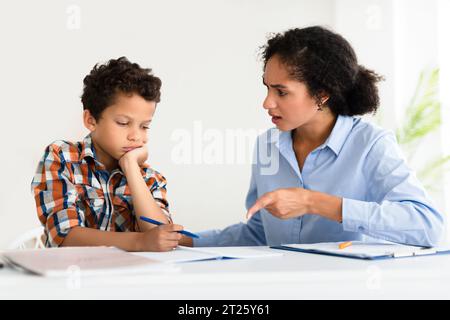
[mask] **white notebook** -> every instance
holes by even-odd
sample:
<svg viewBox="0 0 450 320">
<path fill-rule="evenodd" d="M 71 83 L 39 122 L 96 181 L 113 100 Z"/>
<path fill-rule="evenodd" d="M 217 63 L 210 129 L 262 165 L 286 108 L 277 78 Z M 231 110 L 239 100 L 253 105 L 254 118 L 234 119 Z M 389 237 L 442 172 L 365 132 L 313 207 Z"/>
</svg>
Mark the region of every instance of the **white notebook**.
<svg viewBox="0 0 450 320">
<path fill-rule="evenodd" d="M 178 263 L 206 260 L 219 259 L 238 259 L 257 258 L 278 257 L 283 255 L 282 252 L 260 248 L 236 247 L 208 247 L 194 248 L 179 246 L 174 250 L 167 252 L 137 252 L 132 254 L 142 257 L 148 258 L 159 261 L 169 263 Z"/>
<path fill-rule="evenodd" d="M 140 257 L 119 249 L 112 247 L 64 247 L 62 248 L 32 249 L 9 251 L 3 253 L 3 259 L 8 265 L 25 270 L 34 274 L 52 277 L 59 277 L 68 276 L 74 273 L 78 273 L 82 276 L 104 275 L 130 274 L 152 272 L 162 272 L 175 271 L 179 270 L 159 261 L 147 258 Z"/>
</svg>

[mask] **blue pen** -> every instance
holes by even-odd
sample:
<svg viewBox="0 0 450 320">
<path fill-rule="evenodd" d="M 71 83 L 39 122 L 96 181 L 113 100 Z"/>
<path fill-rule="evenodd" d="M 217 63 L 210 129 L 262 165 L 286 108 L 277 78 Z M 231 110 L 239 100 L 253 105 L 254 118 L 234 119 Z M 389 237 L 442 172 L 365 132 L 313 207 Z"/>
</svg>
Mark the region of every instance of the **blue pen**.
<svg viewBox="0 0 450 320">
<path fill-rule="evenodd" d="M 156 220 L 154 220 L 150 218 L 141 216 L 140 219 L 146 222 L 154 224 L 160 226 L 160 225 L 164 225 L 163 223 Z M 176 231 L 178 232 L 185 235 L 190 237 L 193 238 L 199 238 L 199 236 L 195 234 L 188 231 L 182 230 L 180 231 Z"/>
</svg>

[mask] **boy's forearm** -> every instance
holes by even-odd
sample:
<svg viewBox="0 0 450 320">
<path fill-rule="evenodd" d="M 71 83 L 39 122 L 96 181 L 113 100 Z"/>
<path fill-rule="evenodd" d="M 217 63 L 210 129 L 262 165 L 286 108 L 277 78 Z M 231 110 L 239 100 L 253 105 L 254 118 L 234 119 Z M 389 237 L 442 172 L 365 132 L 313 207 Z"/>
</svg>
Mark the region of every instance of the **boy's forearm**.
<svg viewBox="0 0 450 320">
<path fill-rule="evenodd" d="M 141 234 L 137 232 L 118 232 L 104 231 L 90 228 L 78 227 L 73 227 L 63 241 L 62 246 L 113 246 L 128 251 L 141 251 L 140 247 L 141 243 L 140 238 Z"/>
<path fill-rule="evenodd" d="M 140 220 L 139 217 L 144 216 L 157 220 L 164 223 L 168 223 L 170 222 L 160 207 L 156 202 L 141 175 L 140 168 L 137 163 L 125 163 L 122 169 L 124 172 L 127 179 L 127 183 L 130 189 L 132 197 L 133 205 L 139 227 L 141 231 L 145 231 L 155 227 L 155 226 Z"/>
</svg>

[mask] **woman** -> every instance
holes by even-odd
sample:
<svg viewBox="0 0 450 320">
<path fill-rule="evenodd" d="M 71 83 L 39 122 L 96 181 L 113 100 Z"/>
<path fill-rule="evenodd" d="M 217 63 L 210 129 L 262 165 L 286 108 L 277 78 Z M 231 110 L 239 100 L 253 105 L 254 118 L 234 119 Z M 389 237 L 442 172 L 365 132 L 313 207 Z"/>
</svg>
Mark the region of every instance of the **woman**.
<svg viewBox="0 0 450 320">
<path fill-rule="evenodd" d="M 200 246 L 275 245 L 286 243 L 311 243 L 369 239 L 374 238 L 412 245 L 433 246 L 439 241 L 443 228 L 443 216 L 433 206 L 422 186 L 404 160 L 393 134 L 362 120 L 355 116 L 376 112 L 379 104 L 379 98 L 376 84 L 382 77 L 358 64 L 356 56 L 351 46 L 343 37 L 322 27 L 315 26 L 301 29 L 292 29 L 271 38 L 263 48 L 264 73 L 263 82 L 269 91 L 263 105 L 278 130 L 272 129 L 265 135 L 259 137 L 257 142 L 256 161 L 253 166 L 250 188 L 246 200 L 248 221 L 230 226 L 222 230 L 202 231 L 200 239 L 191 240 L 184 237 L 180 244 Z M 278 169 L 270 174 L 263 172 L 267 163 L 260 160 L 266 150 L 271 150 L 271 164 Z"/>
</svg>

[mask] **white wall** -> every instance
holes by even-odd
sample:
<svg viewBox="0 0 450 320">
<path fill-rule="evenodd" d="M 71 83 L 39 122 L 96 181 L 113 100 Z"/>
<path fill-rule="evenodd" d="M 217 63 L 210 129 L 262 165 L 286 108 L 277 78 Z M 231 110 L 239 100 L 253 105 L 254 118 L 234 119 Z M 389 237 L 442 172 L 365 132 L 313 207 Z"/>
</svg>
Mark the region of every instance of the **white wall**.
<svg viewBox="0 0 450 320">
<path fill-rule="evenodd" d="M 163 81 L 162 96 L 150 133 L 150 163 L 168 178 L 168 195 L 175 221 L 194 231 L 209 228 L 219 228 L 245 219 L 244 200 L 248 186 L 253 138 L 258 132 L 272 126 L 261 106 L 266 90 L 261 84 L 262 65 L 257 56 L 258 47 L 264 44 L 268 33 L 315 24 L 332 26 L 352 43 L 362 64 L 386 76 L 386 80 L 380 87 L 382 109 L 379 118 L 384 127 L 394 129 L 401 119 L 402 109 L 408 100 L 419 70 L 437 62 L 436 0 L 278 0 L 218 0 L 160 1 L 54 0 L 38 1 L 0 1 L 0 76 L 2 123 L 0 127 L 2 146 L 0 166 L 3 170 L 0 188 L 0 249 L 22 232 L 38 225 L 30 185 L 37 164 L 45 146 L 56 139 L 80 140 L 87 132 L 81 125 L 81 102 L 82 80 L 95 63 L 124 55 L 146 67 L 151 67 Z M 184 159 L 174 155 L 181 147 L 180 133 L 192 140 L 190 161 L 179 163 Z M 430 149 L 440 149 L 440 137 L 430 141 Z M 441 209 L 445 198 L 442 192 L 436 199 Z M 222 144 L 224 152 L 211 150 Z"/>
<path fill-rule="evenodd" d="M 438 55 L 438 34 L 437 30 L 438 22 L 438 9 L 437 0 L 396 0 L 394 7 L 394 17 L 396 21 L 395 27 L 395 54 L 396 104 L 395 102 L 398 124 L 402 120 L 400 115 L 404 114 L 405 107 L 409 102 L 416 87 L 420 73 L 425 70 L 430 70 L 439 66 Z M 442 156 L 444 150 L 442 149 L 441 128 L 422 140 L 423 141 L 415 147 L 415 154 L 411 162 L 411 166 L 418 169 L 423 168 L 432 161 Z M 434 183 L 438 185 L 433 189 L 429 188 L 429 192 L 438 207 L 445 212 L 447 208 L 445 201 L 445 193 L 442 179 L 437 179 Z"/>
<path fill-rule="evenodd" d="M 438 0 L 438 24 L 437 28 L 438 40 L 438 57 L 440 69 L 440 96 L 442 104 L 442 108 L 443 124 L 441 134 L 441 140 L 442 150 L 445 155 L 450 155 L 450 144 L 448 140 L 450 136 L 450 67 L 450 43 L 448 39 L 450 38 L 450 22 L 449 18 L 450 12 L 450 1 L 444 0 Z M 445 207 L 448 213 L 450 210 L 450 172 L 446 172 L 444 176 L 444 181 Z M 450 242 L 450 223 L 447 215 L 447 235 L 446 239 L 449 244 Z"/>
<path fill-rule="evenodd" d="M 355 0 L 335 0 L 335 30 L 340 33 L 350 42 L 357 54 L 359 63 L 385 77 L 386 80 L 379 84 L 381 106 L 378 115 L 386 128 L 394 129 L 396 125 L 395 113 L 392 112 L 395 98 L 394 77 L 394 42 L 393 27 L 394 23 L 392 6 L 393 1 L 389 0 L 369 0 L 365 1 Z"/>
<path fill-rule="evenodd" d="M 373 69 L 384 76 L 385 80 L 380 85 L 380 95 L 381 103 L 377 118 L 372 120 L 379 122 L 383 127 L 394 130 L 402 125 L 405 108 L 410 102 L 417 84 L 421 71 L 429 70 L 438 66 L 438 2 L 434 0 L 370 0 L 366 1 L 354 0 L 336 0 L 335 15 L 335 29 L 351 42 L 357 53 L 361 64 Z M 423 142 L 415 146 L 416 151 L 414 156 L 409 163 L 412 168 L 417 171 L 424 168 L 426 164 L 441 156 L 443 152 L 441 137 L 441 132 L 437 131 L 426 137 Z M 428 190 L 437 207 L 445 213 L 447 208 L 445 202 L 446 196 L 443 186 L 443 181 L 436 181 L 435 189 Z"/>
<path fill-rule="evenodd" d="M 248 185 L 251 159 L 240 165 L 237 158 L 232 164 L 206 164 L 209 158 L 200 157 L 200 163 L 178 164 L 170 152 L 181 143 L 172 136 L 178 130 L 186 130 L 193 138 L 198 132 L 220 138 L 233 147 L 234 140 L 226 137 L 226 133 L 236 134 L 238 129 L 261 130 L 272 126 L 261 107 L 265 90 L 261 84 L 261 64 L 257 57 L 257 48 L 265 43 L 267 33 L 314 24 L 332 25 L 334 20 L 334 1 L 250 0 L 128 1 L 65 1 L 57 0 L 37 1 L 0 1 L 0 35 L 1 43 L 0 76 L 2 123 L 0 127 L 2 146 L 0 166 L 3 170 L 0 188 L 0 248 L 5 247 L 17 234 L 38 225 L 33 199 L 30 192 L 30 183 L 45 146 L 56 139 L 80 140 L 87 132 L 81 125 L 82 107 L 79 99 L 82 89 L 82 80 L 95 63 L 124 55 L 146 67 L 151 67 L 163 81 L 162 99 L 150 132 L 150 163 L 167 177 L 170 202 L 177 222 L 193 230 L 224 226 L 244 219 L 244 200 Z M 196 149 L 204 152 L 211 143 L 203 140 L 203 148 Z"/>
</svg>

